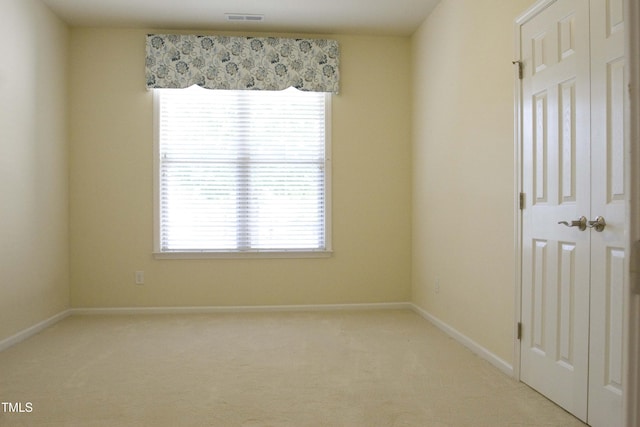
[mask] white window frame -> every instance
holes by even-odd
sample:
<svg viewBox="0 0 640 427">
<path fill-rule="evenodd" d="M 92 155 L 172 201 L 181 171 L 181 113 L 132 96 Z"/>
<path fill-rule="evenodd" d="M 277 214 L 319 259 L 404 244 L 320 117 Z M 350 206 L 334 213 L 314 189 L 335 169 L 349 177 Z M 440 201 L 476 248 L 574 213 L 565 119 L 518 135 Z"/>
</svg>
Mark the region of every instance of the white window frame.
<svg viewBox="0 0 640 427">
<path fill-rule="evenodd" d="M 154 212 L 153 231 L 153 256 L 157 259 L 193 259 L 226 258 L 326 258 L 332 256 L 332 229 L 331 214 L 332 210 L 331 183 L 332 170 L 331 141 L 331 102 L 332 98 L 330 93 L 325 93 L 325 150 L 324 203 L 325 207 L 324 216 L 325 231 L 324 231 L 325 249 L 291 250 L 284 249 L 270 250 L 234 251 L 214 250 L 190 251 L 162 251 L 160 243 L 160 141 L 159 133 L 160 119 L 160 97 L 157 90 L 153 90 L 153 208 Z"/>
</svg>

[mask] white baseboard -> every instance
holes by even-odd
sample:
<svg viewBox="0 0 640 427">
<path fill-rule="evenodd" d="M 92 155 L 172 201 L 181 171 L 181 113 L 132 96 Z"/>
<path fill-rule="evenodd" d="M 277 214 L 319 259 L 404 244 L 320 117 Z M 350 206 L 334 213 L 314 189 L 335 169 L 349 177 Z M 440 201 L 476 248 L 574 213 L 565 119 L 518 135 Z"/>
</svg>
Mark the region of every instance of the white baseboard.
<svg viewBox="0 0 640 427">
<path fill-rule="evenodd" d="M 477 343 L 450 326 L 421 308 L 412 303 L 410 305 L 412 310 L 433 324 L 441 330 L 477 355 L 510 377 L 514 377 L 514 371 L 513 366 Z"/>
<path fill-rule="evenodd" d="M 331 304 L 309 305 L 286 305 L 264 306 L 205 306 L 183 307 L 123 307 L 101 308 L 75 308 L 71 309 L 72 314 L 77 315 L 90 315 L 123 314 L 129 315 L 140 314 L 198 314 L 221 313 L 240 313 L 263 312 L 289 312 L 312 311 L 342 311 L 365 310 L 378 310 L 411 309 L 412 304 L 404 302 L 397 302 L 395 303 Z"/>
<path fill-rule="evenodd" d="M 1 341 L 0 342 L 0 352 L 32 336 L 62 320 L 72 314 L 72 310 L 68 309 L 55 315 L 28 328 L 21 331 Z"/>
</svg>

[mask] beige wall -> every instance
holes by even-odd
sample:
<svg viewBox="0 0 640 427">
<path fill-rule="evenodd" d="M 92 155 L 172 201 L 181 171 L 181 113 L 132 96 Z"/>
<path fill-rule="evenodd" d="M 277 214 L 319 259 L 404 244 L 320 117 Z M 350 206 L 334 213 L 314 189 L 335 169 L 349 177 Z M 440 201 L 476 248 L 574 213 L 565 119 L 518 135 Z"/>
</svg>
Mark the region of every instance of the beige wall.
<svg viewBox="0 0 640 427">
<path fill-rule="evenodd" d="M 332 148 L 333 152 L 333 256 L 327 259 L 177 260 L 155 260 L 152 256 L 152 94 L 144 88 L 144 47 L 146 30 L 75 29 L 71 31 L 70 55 L 71 191 L 71 301 L 73 307 L 264 305 L 385 302 L 406 301 L 410 298 L 411 229 L 410 120 L 410 40 L 406 38 L 335 36 L 341 47 L 341 93 L 333 98 Z M 134 285 L 135 270 L 145 270 L 146 285 Z"/>
<path fill-rule="evenodd" d="M 3 0 L 0 16 L 0 38 L 3 42 L 2 60 L 0 60 L 0 340 L 61 312 L 68 307 L 69 285 L 68 240 L 68 182 L 66 116 L 66 72 L 68 29 L 37 0 Z"/>
<path fill-rule="evenodd" d="M 413 102 L 413 224 L 412 275 L 413 301 L 419 306 L 506 361 L 512 363 L 515 281 L 513 95 L 514 19 L 531 4 L 533 0 L 443 0 L 412 38 Z M 435 292 L 437 279 L 441 290 Z"/>
</svg>

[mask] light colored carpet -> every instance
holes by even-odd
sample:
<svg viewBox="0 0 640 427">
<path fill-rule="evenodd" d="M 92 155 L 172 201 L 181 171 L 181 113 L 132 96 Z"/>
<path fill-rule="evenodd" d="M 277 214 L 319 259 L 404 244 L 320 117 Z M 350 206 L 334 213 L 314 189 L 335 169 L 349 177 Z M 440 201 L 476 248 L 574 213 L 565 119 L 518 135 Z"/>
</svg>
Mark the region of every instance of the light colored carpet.
<svg viewBox="0 0 640 427">
<path fill-rule="evenodd" d="M 467 350 L 410 310 L 386 311 L 262 313 L 196 315 L 72 316 L 31 338 L 0 353 L 0 402 L 32 402 L 31 413 L 4 413 L 0 407 L 0 426 L 216 426 L 227 427 L 290 426 L 295 427 L 456 426 L 578 426 L 585 425 L 524 385 L 509 378 Z"/>
</svg>

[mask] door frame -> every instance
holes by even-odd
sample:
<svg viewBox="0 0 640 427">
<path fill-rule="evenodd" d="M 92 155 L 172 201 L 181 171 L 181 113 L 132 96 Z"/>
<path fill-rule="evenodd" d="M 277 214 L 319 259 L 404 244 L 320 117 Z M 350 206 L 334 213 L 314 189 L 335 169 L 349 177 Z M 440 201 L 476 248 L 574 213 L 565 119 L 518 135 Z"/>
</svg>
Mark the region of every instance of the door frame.
<svg viewBox="0 0 640 427">
<path fill-rule="evenodd" d="M 629 89 L 625 107 L 625 167 L 625 180 L 628 190 L 625 227 L 628 231 L 626 244 L 627 264 L 625 269 L 624 286 L 623 353 L 626 357 L 623 361 L 623 375 L 625 379 L 623 394 L 624 425 L 629 427 L 640 426 L 640 4 L 635 0 L 623 0 L 625 17 L 625 83 Z M 515 250 L 516 254 L 514 302 L 513 369 L 514 378 L 520 381 L 521 349 L 516 326 L 521 322 L 522 305 L 522 212 L 520 208 L 520 195 L 522 191 L 522 130 L 521 121 L 522 81 L 519 77 L 520 60 L 521 28 L 525 23 L 558 0 L 539 0 L 515 20 L 514 69 L 514 197 Z"/>
</svg>

